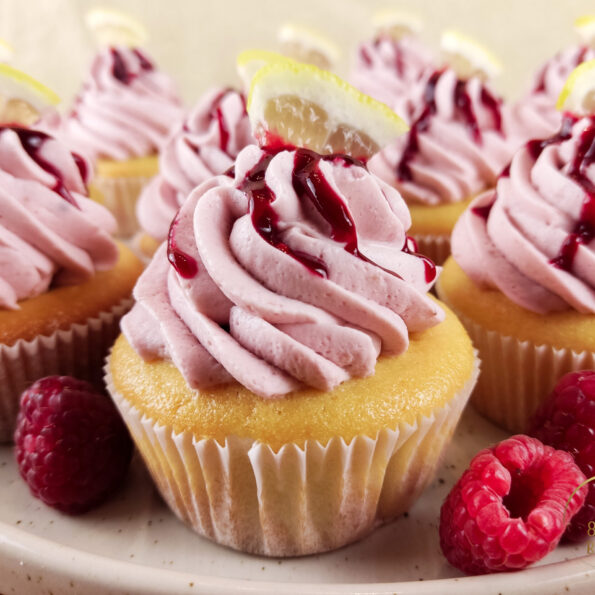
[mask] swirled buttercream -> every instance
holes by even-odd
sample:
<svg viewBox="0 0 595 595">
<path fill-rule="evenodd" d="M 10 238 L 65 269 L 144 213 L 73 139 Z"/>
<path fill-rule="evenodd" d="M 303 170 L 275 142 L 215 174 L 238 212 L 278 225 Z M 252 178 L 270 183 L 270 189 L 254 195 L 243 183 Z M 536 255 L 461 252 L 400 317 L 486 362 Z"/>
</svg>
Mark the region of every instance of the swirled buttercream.
<svg viewBox="0 0 595 595">
<path fill-rule="evenodd" d="M 456 202 L 466 199 L 494 185 L 498 175 L 511 159 L 516 144 L 509 135 L 506 113 L 501 108 L 501 102 L 478 77 L 465 80 L 458 79 L 454 70 L 449 68 L 433 72 L 427 82 L 408 134 L 401 137 L 374 156 L 368 164 L 370 171 L 397 188 L 408 202 L 432 205 Z"/>
<path fill-rule="evenodd" d="M 18 308 L 18 301 L 41 294 L 52 286 L 81 283 L 97 271 L 111 268 L 117 260 L 118 250 L 110 235 L 117 227 L 110 213 L 97 203 L 87 198 L 86 180 L 88 172 L 86 162 L 79 156 L 70 152 L 62 143 L 41 131 L 14 127 L 0 127 L 0 308 Z"/>
<path fill-rule="evenodd" d="M 251 145 L 240 151 L 235 163 L 235 177 L 221 176 L 209 179 L 190 194 L 172 223 L 167 242 L 161 246 L 135 288 L 136 306 L 122 321 L 123 333 L 144 359 L 171 358 L 191 387 L 200 388 L 234 380 L 263 397 L 276 397 L 306 385 L 327 391 L 350 377 L 372 375 L 379 352 L 397 354 L 407 350 L 409 333 L 429 328 L 443 319 L 443 310 L 425 294 L 436 278 L 436 269 L 429 260 L 416 254 L 406 232 L 411 223 L 408 209 L 398 192 L 368 172 L 363 164 L 343 155 L 323 156 L 303 149 L 268 152 Z"/>
<path fill-rule="evenodd" d="M 122 160 L 154 154 L 160 149 L 170 132 L 183 119 L 183 108 L 170 77 L 157 70 L 140 49 L 123 47 L 105 48 L 95 56 L 88 76 L 81 91 L 76 98 L 72 110 L 63 123 L 63 139 L 70 145 L 94 159 L 103 158 Z"/>
<path fill-rule="evenodd" d="M 452 235 L 452 255 L 464 270 L 479 286 L 498 289 L 514 302 L 529 310 L 540 313 L 573 308 L 582 313 L 595 313 L 595 144 L 595 117 L 577 118 L 566 114 L 560 131 L 554 136 L 543 140 L 531 141 L 514 155 L 509 173 L 500 177 L 495 190 L 479 196 L 459 220 Z"/>
<path fill-rule="evenodd" d="M 235 158 L 241 149 L 254 142 L 243 95 L 232 89 L 213 89 L 205 94 L 183 123 L 169 139 L 160 154 L 159 173 L 144 190 L 137 205 L 137 215 L 142 228 L 151 236 L 160 241 L 166 238 L 170 223 L 179 208 L 192 190 L 206 179 L 224 172 L 233 165 Z"/>
</svg>

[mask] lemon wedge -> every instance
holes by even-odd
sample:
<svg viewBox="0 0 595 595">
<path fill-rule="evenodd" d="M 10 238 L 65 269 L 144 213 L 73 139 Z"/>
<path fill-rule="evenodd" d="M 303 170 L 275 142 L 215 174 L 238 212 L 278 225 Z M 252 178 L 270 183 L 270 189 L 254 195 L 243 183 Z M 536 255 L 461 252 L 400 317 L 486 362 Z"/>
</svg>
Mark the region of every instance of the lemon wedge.
<svg viewBox="0 0 595 595">
<path fill-rule="evenodd" d="M 236 66 L 238 74 L 246 90 L 250 89 L 252 80 L 257 71 L 269 64 L 274 63 L 282 63 L 293 62 L 295 61 L 280 53 L 266 50 L 252 49 L 242 51 L 237 55 Z"/>
<path fill-rule="evenodd" d="M 288 145 L 307 148 L 322 154 L 343 153 L 359 159 L 366 160 L 401 134 L 407 131 L 407 124 L 386 105 L 360 92 L 336 75 L 311 65 L 274 62 L 260 69 L 254 76 L 247 103 L 247 108 L 255 137 L 261 146 Z"/>
<path fill-rule="evenodd" d="M 16 123 L 29 125 L 38 120 L 42 110 L 48 107 L 57 105 L 60 101 L 60 97 L 46 86 L 29 75 L 7 64 L 0 63 L 0 123 Z"/>
<path fill-rule="evenodd" d="M 501 63 L 489 50 L 474 40 L 456 31 L 449 30 L 442 33 L 441 40 L 441 48 L 446 59 L 461 78 L 466 79 L 470 78 L 474 76 L 478 76 L 483 80 L 490 79 L 498 75 L 502 69 Z"/>
<path fill-rule="evenodd" d="M 6 41 L 0 38 L 0 62 L 4 63 L 9 62 L 12 58 L 14 54 L 14 50 L 12 46 Z"/>
<path fill-rule="evenodd" d="M 595 113 L 595 59 L 582 63 L 573 70 L 569 76 L 558 98 L 556 105 L 557 109 L 570 112 L 577 115 L 590 115 Z"/>
<path fill-rule="evenodd" d="M 98 43 L 103 46 L 122 45 L 132 47 L 136 47 L 141 45 L 148 39 L 148 33 L 144 26 L 131 16 L 121 12 L 108 8 L 98 7 L 90 10 L 86 15 L 85 21 L 88 28 L 95 36 Z"/>
<path fill-rule="evenodd" d="M 580 38 L 584 43 L 595 47 L 595 15 L 584 15 L 577 18 L 574 23 L 574 27 Z"/>
<path fill-rule="evenodd" d="M 385 35 L 397 40 L 409 35 L 417 35 L 422 31 L 423 27 L 421 19 L 412 13 L 388 10 L 376 12 L 372 16 L 372 22 L 376 35 Z"/>
<path fill-rule="evenodd" d="M 298 25 L 292 24 L 285 24 L 278 30 L 278 39 L 283 54 L 298 61 L 314 65 L 324 69 L 330 69 L 334 67 L 340 58 L 340 52 L 337 46 L 327 38 L 319 33 Z"/>
</svg>

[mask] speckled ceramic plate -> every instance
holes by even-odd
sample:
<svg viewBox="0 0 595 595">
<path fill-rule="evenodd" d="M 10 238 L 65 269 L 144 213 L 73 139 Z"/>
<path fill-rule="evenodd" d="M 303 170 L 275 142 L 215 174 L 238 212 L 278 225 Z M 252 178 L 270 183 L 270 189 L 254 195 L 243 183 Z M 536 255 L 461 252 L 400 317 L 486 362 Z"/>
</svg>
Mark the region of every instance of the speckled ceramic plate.
<svg viewBox="0 0 595 595">
<path fill-rule="evenodd" d="M 157 495 L 140 461 L 135 461 L 126 486 L 110 503 L 83 517 L 71 518 L 56 513 L 30 496 L 28 489 L 19 477 L 9 447 L 0 448 L 0 595 L 74 594 L 95 595 L 115 594 L 154 595 L 166 593 L 234 594 L 239 593 L 328 594 L 334 593 L 383 594 L 528 594 L 550 595 L 567 593 L 591 594 L 595 592 L 595 555 L 588 555 L 595 547 L 595 537 L 580 546 L 561 546 L 533 568 L 516 573 L 466 578 L 449 566 L 439 551 L 437 529 L 440 504 L 474 453 L 486 445 L 503 438 L 504 434 L 471 411 L 466 412 L 436 480 L 426 491 L 407 516 L 377 531 L 361 542 L 329 554 L 286 560 L 260 558 L 242 554 L 217 546 L 195 535 L 172 515 Z"/>
</svg>

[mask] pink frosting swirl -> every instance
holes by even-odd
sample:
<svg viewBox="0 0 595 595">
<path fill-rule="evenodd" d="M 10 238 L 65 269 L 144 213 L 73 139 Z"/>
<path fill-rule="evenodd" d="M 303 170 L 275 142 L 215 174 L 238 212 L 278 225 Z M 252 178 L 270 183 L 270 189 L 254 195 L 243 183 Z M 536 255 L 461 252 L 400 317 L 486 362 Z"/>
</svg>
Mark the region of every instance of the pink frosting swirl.
<svg viewBox="0 0 595 595">
<path fill-rule="evenodd" d="M 477 198 L 457 223 L 452 236 L 452 252 L 455 259 L 470 277 L 480 286 L 498 289 L 510 299 L 526 309 L 541 313 L 572 308 L 584 313 L 595 313 L 595 144 L 595 117 L 578 119 L 566 114 L 559 134 L 542 141 L 531 141 L 513 157 L 509 174 L 500 177 L 495 191 L 490 191 Z"/>
<path fill-rule="evenodd" d="M 87 198 L 86 179 L 88 170 L 84 160 L 52 137 L 40 131 L 13 127 L 0 127 L 0 308 L 17 309 L 18 301 L 44 293 L 51 286 L 81 283 L 93 275 L 95 271 L 111 268 L 118 259 L 118 247 L 109 235 L 116 229 L 116 223 L 111 214 L 97 203 Z"/>
<path fill-rule="evenodd" d="M 423 91 L 425 83 L 438 66 L 434 54 L 414 36 L 409 35 L 397 40 L 383 35 L 360 45 L 350 79 L 351 83 L 363 92 L 388 105 L 404 119 L 410 122 L 419 96 Z"/>
<path fill-rule="evenodd" d="M 573 46 L 561 51 L 543 64 L 535 74 L 532 86 L 529 92 L 517 102 L 511 106 L 512 116 L 515 121 L 515 131 L 524 143 L 532 138 L 540 138 L 552 135 L 560 128 L 562 116 L 561 112 L 556 109 L 556 102 L 569 75 L 579 64 L 595 58 L 595 49 L 588 46 Z"/>
<path fill-rule="evenodd" d="M 400 138 L 373 157 L 368 164 L 370 171 L 391 185 L 396 186 L 407 201 L 431 205 L 456 202 L 470 197 L 495 184 L 497 176 L 509 161 L 514 151 L 515 143 L 508 133 L 507 113 L 501 109 L 501 102 L 478 77 L 474 77 L 465 81 L 458 79 L 455 71 L 449 68 L 434 72 L 427 82 L 408 134 Z"/>
<path fill-rule="evenodd" d="M 120 160 L 154 154 L 160 149 L 172 128 L 179 124 L 183 116 L 183 107 L 172 81 L 167 75 L 155 69 L 153 65 L 139 49 L 123 47 L 104 48 L 95 57 L 88 77 L 75 101 L 72 111 L 64 122 L 64 138 L 69 140 L 69 144 L 94 159 L 99 157 Z"/>
<path fill-rule="evenodd" d="M 242 94 L 232 89 L 213 89 L 204 95 L 183 123 L 169 139 L 160 154 L 160 172 L 143 191 L 137 204 L 137 216 L 144 231 L 161 242 L 166 238 L 170 223 L 179 208 L 192 190 L 202 182 L 215 175 L 221 174 L 231 167 L 239 151 L 254 141 Z"/>
<path fill-rule="evenodd" d="M 162 245 L 135 287 L 136 306 L 123 320 L 122 330 L 138 353 L 146 359 L 171 358 L 191 387 L 200 388 L 235 380 L 263 397 L 279 396 L 306 385 L 327 391 L 352 376 L 372 375 L 379 352 L 399 354 L 408 348 L 408 332 L 425 330 L 443 320 L 444 312 L 426 294 L 436 277 L 436 268 L 426 258 L 416 255 L 405 233 L 410 225 L 409 212 L 399 193 L 368 172 L 364 165 L 344 156 L 321 156 L 303 149 L 273 153 L 249 145 L 237 156 L 234 179 L 224 176 L 212 178 L 191 192 L 172 224 L 167 243 Z"/>
</svg>

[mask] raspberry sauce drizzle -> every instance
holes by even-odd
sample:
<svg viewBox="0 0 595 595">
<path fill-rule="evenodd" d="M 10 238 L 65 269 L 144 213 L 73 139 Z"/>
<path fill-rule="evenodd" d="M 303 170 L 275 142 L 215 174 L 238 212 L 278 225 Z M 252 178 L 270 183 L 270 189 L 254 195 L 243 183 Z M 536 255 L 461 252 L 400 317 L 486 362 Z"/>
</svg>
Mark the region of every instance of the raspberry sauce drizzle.
<svg viewBox="0 0 595 595">
<path fill-rule="evenodd" d="M 581 187 L 585 194 L 583 204 L 579 218 L 573 230 L 564 241 L 558 255 L 549 263 L 567 272 L 571 271 L 580 244 L 587 244 L 595 238 L 595 185 L 586 175 L 587 170 L 593 163 L 595 159 L 595 116 L 591 116 L 589 126 L 582 131 L 576 153 L 568 172 L 568 176 Z M 564 120 L 572 118 L 572 116 L 566 116 Z"/>
<path fill-rule="evenodd" d="M 320 161 L 341 161 L 345 167 L 354 166 L 365 167 L 361 162 L 346 155 L 336 154 L 323 156 L 307 149 L 296 149 L 292 177 L 292 185 L 300 201 L 309 201 L 329 224 L 331 229 L 330 236 L 333 240 L 344 244 L 344 249 L 354 256 L 373 265 L 378 266 L 359 251 L 355 224 L 342 198 L 337 194 L 326 180 L 319 168 Z M 324 262 L 312 256 L 293 250 L 282 241 L 278 225 L 278 217 L 271 205 L 275 196 L 264 180 L 266 169 L 276 153 L 268 152 L 247 175 L 239 188 L 250 195 L 250 206 L 253 225 L 260 235 L 270 244 L 299 261 L 313 273 L 325 278 L 329 275 Z M 435 280 L 436 268 L 432 261 L 423 256 L 416 254 L 415 249 L 410 250 L 407 241 L 402 250 L 416 255 L 424 261 L 426 282 Z M 397 276 L 393 271 L 379 267 L 390 274 Z"/>
<path fill-rule="evenodd" d="M 52 139 L 51 136 L 40 131 L 18 127 L 0 126 L 0 131 L 5 130 L 12 130 L 18 137 L 23 148 L 28 155 L 36 164 L 55 178 L 55 183 L 52 190 L 58 194 L 65 200 L 77 208 L 79 208 L 75 199 L 65 185 L 63 177 L 59 170 L 49 162 L 40 156 L 41 149 L 45 142 Z M 84 181 L 86 181 L 87 171 L 86 165 L 84 161 L 79 155 L 71 154 Z"/>
<path fill-rule="evenodd" d="M 114 77 L 124 85 L 129 85 L 132 81 L 134 77 L 133 73 L 129 72 L 126 66 L 124 59 L 119 51 L 115 48 L 110 48 L 110 51 L 112 58 L 113 63 L 112 68 L 112 73 Z"/>
<path fill-rule="evenodd" d="M 176 217 L 171 223 L 168 234 L 167 247 L 167 256 L 170 263 L 176 271 L 182 278 L 191 279 L 197 275 L 198 271 L 198 264 L 196 260 L 178 247 L 175 238 L 175 228 L 178 223 L 178 219 Z"/>
</svg>

